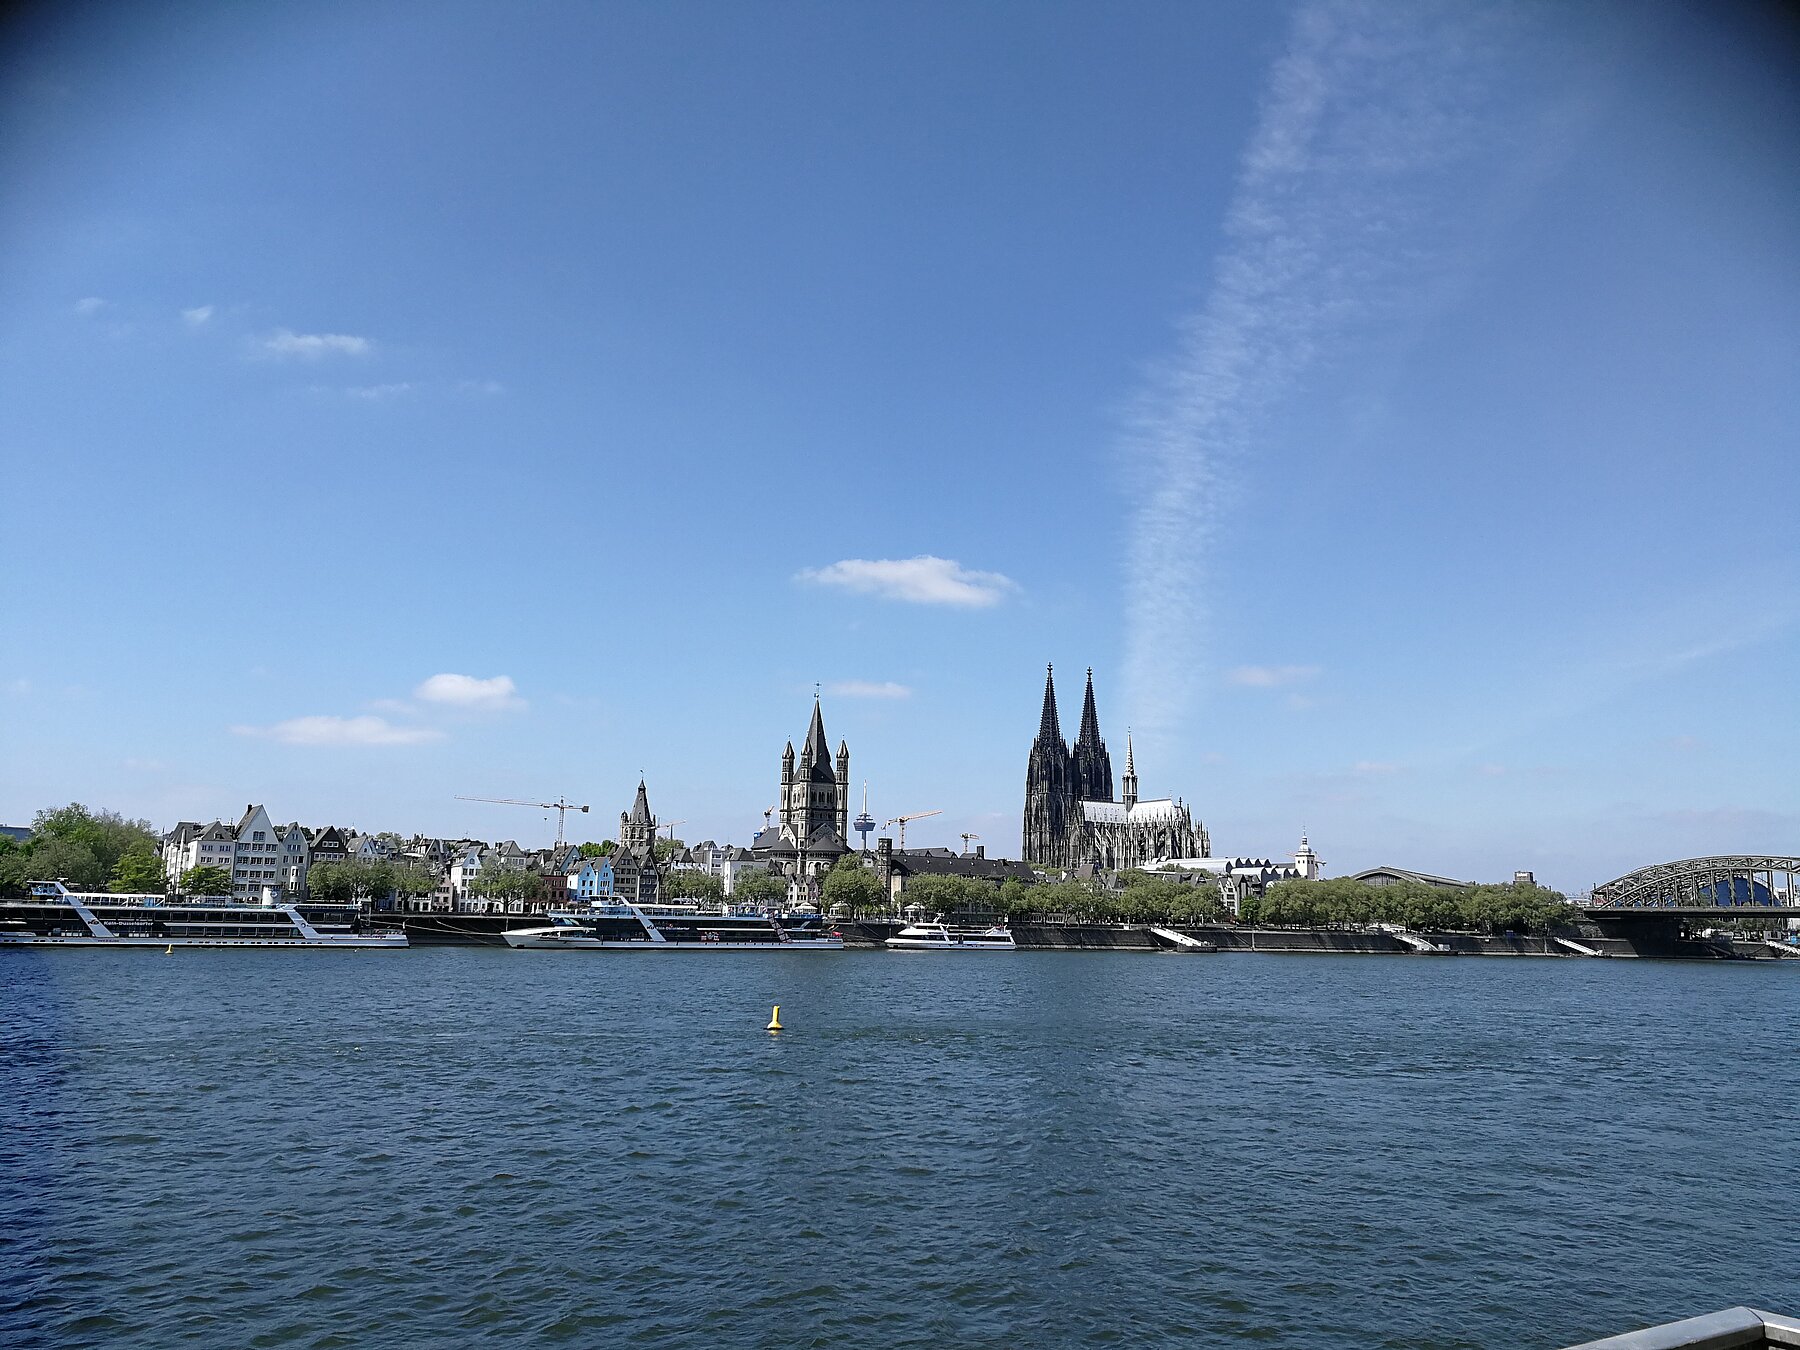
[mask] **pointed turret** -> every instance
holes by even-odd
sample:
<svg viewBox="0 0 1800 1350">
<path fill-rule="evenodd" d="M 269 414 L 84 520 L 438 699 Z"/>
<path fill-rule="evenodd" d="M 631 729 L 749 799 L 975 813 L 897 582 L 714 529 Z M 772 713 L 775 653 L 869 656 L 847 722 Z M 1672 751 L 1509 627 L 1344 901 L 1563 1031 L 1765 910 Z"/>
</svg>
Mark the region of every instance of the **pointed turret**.
<svg viewBox="0 0 1800 1350">
<path fill-rule="evenodd" d="M 1060 742 L 1061 738 L 1053 675 L 1053 665 L 1047 665 L 1046 685 L 1038 735 L 1039 740 L 1054 739 Z"/>
<path fill-rule="evenodd" d="M 1029 752 L 1026 776 L 1026 798 L 1022 826 L 1022 856 L 1026 862 L 1048 866 L 1065 866 L 1069 853 L 1069 834 L 1077 812 L 1069 747 L 1061 736 L 1052 667 L 1048 667 L 1039 730 Z"/>
<path fill-rule="evenodd" d="M 1093 672 L 1088 668 L 1082 715 L 1078 737 L 1072 749 L 1072 779 L 1077 800 L 1113 801 L 1113 776 L 1109 753 L 1100 734 L 1093 684 Z"/>
<path fill-rule="evenodd" d="M 816 695 L 815 702 L 805 744 L 805 751 L 810 753 L 815 764 L 829 761 L 830 753 L 823 726 L 820 700 Z"/>
<path fill-rule="evenodd" d="M 835 781 L 831 763 L 831 753 L 824 730 L 819 699 L 815 695 L 815 703 L 807 735 L 801 750 L 800 763 L 803 777 L 807 777 L 816 782 L 830 782 Z"/>
<path fill-rule="evenodd" d="M 1090 666 L 1086 672 L 1086 681 L 1083 710 L 1078 737 L 1078 741 L 1099 741 L 1100 737 L 1093 685 L 1093 672 Z"/>
<path fill-rule="evenodd" d="M 1134 756 L 1131 734 L 1128 729 L 1128 742 L 1127 761 L 1122 781 L 1123 795 L 1123 803 L 1128 814 L 1138 801 L 1138 778 L 1135 771 Z"/>
</svg>

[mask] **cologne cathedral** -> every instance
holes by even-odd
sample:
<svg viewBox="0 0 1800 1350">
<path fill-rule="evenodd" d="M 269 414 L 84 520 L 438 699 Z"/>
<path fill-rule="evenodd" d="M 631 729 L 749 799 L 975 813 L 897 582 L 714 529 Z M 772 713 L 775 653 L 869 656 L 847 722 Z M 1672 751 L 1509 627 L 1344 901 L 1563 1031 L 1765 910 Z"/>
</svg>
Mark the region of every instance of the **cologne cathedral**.
<svg viewBox="0 0 1800 1350">
<path fill-rule="evenodd" d="M 1078 736 L 1072 748 L 1062 739 L 1053 676 L 1048 671 L 1039 730 L 1029 755 L 1023 823 L 1023 860 L 1039 867 L 1066 869 L 1088 866 L 1109 872 L 1162 860 L 1210 857 L 1210 838 L 1180 799 L 1140 799 L 1130 736 L 1120 798 L 1115 796 L 1111 759 L 1099 729 L 1090 667 Z"/>
</svg>

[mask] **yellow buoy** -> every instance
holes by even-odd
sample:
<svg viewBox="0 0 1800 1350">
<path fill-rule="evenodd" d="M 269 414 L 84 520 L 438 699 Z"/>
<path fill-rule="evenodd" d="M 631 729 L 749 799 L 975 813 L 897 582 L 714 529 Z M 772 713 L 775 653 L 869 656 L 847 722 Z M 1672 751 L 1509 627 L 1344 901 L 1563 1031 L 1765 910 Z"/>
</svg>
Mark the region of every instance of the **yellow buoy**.
<svg viewBox="0 0 1800 1350">
<path fill-rule="evenodd" d="M 173 949 L 172 944 L 165 947 L 165 954 L 173 954 Z"/>
<path fill-rule="evenodd" d="M 779 1018 L 780 1005 L 773 1005 L 771 1020 L 766 1029 L 770 1032 L 780 1032 L 783 1028 Z"/>
</svg>

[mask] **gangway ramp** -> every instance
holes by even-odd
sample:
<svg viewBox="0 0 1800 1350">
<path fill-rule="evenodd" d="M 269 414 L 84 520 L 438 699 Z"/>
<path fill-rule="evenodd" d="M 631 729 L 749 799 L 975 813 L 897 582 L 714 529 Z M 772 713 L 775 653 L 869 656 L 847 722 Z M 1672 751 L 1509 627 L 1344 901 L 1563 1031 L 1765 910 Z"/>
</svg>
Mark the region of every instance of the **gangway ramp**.
<svg viewBox="0 0 1800 1350">
<path fill-rule="evenodd" d="M 1215 943 L 1194 938 L 1171 929 L 1152 925 L 1147 930 L 1155 937 L 1169 944 L 1173 950 L 1190 953 L 1215 952 L 1219 950 Z"/>
<path fill-rule="evenodd" d="M 1448 946 L 1434 943 L 1420 936 L 1398 928 L 1388 929 L 1392 936 L 1411 947 L 1415 951 L 1428 954 L 1441 955 L 1450 954 L 1451 950 Z"/>
<path fill-rule="evenodd" d="M 1800 946 L 1787 942 L 1771 939 L 1764 939 L 1766 945 L 1776 951 L 1780 957 L 1790 959 L 1800 958 Z"/>
<path fill-rule="evenodd" d="M 1586 957 L 1601 957 L 1607 954 L 1600 950 L 1563 936 L 1551 935 L 1553 941 L 1566 948 Z"/>
</svg>

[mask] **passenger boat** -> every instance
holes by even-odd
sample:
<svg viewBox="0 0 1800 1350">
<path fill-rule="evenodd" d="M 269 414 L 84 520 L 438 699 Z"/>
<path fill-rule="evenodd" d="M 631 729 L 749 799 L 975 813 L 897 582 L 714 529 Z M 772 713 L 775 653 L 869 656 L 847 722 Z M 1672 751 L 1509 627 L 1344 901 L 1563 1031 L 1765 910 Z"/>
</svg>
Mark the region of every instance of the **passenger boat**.
<svg viewBox="0 0 1800 1350">
<path fill-rule="evenodd" d="M 409 945 L 404 932 L 365 928 L 358 905 L 254 904 L 220 898 L 173 900 L 158 895 L 71 891 L 60 881 L 30 883 L 28 899 L 0 900 L 0 946 L 149 947 L 169 949 L 195 947 L 279 947 L 404 949 Z"/>
<path fill-rule="evenodd" d="M 898 950 L 1016 951 L 1016 944 L 1009 930 L 1001 924 L 983 929 L 947 926 L 940 917 L 932 921 L 915 920 L 887 939 L 887 947 Z"/>
<path fill-rule="evenodd" d="M 789 951 L 843 950 L 843 937 L 824 928 L 822 916 L 814 912 L 781 914 L 745 907 L 705 908 L 683 904 L 643 904 L 615 901 L 551 912 L 548 926 L 506 931 L 502 936 L 509 947 L 534 950 L 581 949 L 656 951 L 688 950 Z"/>
<path fill-rule="evenodd" d="M 601 947 L 602 942 L 587 929 L 572 921 L 558 923 L 548 926 L 504 931 L 502 936 L 506 945 L 515 948 L 546 950 L 564 950 Z"/>
</svg>

